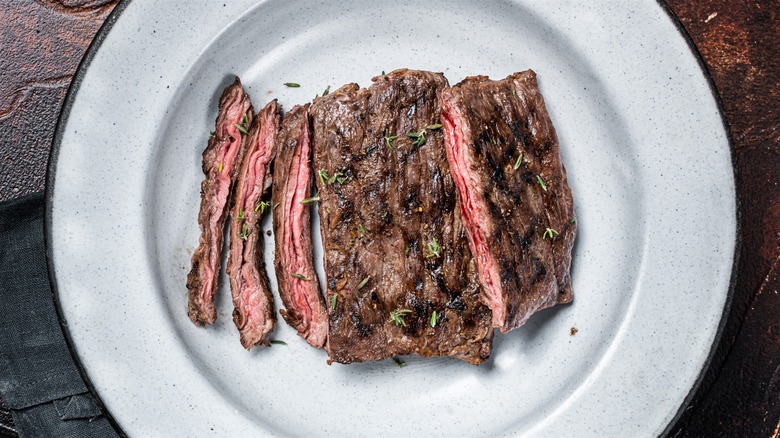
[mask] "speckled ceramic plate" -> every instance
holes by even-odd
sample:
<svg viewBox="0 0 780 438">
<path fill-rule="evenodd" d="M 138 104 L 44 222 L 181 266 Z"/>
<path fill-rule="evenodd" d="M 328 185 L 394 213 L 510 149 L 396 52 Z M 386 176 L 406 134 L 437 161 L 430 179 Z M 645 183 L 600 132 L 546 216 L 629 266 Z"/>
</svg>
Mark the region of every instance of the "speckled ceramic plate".
<svg viewBox="0 0 780 438">
<path fill-rule="evenodd" d="M 472 436 L 516 435 L 561 436 L 648 436 L 661 433 L 673 420 L 707 363 L 727 301 L 735 251 L 736 211 L 730 147 L 715 98 L 694 53 L 663 8 L 653 2 L 469 1 L 314 1 L 250 0 L 169 2 L 160 0 L 121 2 L 90 51 L 69 96 L 58 131 L 50 179 L 48 227 L 51 262 L 61 308 L 74 349 L 94 387 L 121 428 L 131 435 Z M 309 100 L 326 88 L 354 81 L 366 86 L 374 74 L 402 67 L 443 71 L 453 84 L 470 74 L 487 74 L 495 78 L 533 67 L 560 138 L 561 151 L 576 202 L 579 229 L 573 265 L 574 303 L 538 313 L 522 328 L 496 339 L 493 357 L 478 368 L 450 359 L 406 358 L 407 366 L 399 369 L 392 361 L 327 366 L 325 352 L 310 348 L 282 322 L 274 335 L 289 345 L 243 351 L 231 321 L 229 295 L 223 276 L 217 325 L 196 329 L 185 315 L 185 279 L 197 235 L 201 151 L 215 119 L 218 95 L 235 74 L 242 78 L 258 108 L 276 96 L 286 108 Z M 284 88 L 283 82 L 300 82 L 301 88 Z"/>
</svg>

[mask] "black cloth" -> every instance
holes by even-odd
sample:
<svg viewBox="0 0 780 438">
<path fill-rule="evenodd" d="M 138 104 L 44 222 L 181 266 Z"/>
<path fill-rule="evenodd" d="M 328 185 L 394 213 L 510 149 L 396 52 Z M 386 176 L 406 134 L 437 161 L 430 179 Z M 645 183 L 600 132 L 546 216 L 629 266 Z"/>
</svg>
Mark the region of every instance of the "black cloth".
<svg viewBox="0 0 780 438">
<path fill-rule="evenodd" d="M 0 204 L 0 392 L 12 415 L 19 436 L 56 436 L 105 437 L 117 435 L 83 380 L 65 339 L 56 310 L 47 267 L 44 238 L 44 195 L 40 193 Z"/>
</svg>

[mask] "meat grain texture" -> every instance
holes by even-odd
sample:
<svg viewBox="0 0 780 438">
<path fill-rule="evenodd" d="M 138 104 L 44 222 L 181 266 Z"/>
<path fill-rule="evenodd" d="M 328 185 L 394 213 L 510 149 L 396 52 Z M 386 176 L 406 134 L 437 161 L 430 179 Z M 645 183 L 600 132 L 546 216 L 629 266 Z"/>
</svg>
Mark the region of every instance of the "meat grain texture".
<svg viewBox="0 0 780 438">
<path fill-rule="evenodd" d="M 308 114 L 309 105 L 295 107 L 286 114 L 278 138 L 279 152 L 274 166 L 273 209 L 276 254 L 274 264 L 281 297 L 285 307 L 281 313 L 286 322 L 295 329 L 312 347 L 323 348 L 328 335 L 328 318 L 318 280 L 313 264 L 310 212 L 312 204 L 306 201 L 311 193 L 313 184 L 311 139 Z"/>
<path fill-rule="evenodd" d="M 492 309 L 494 326 L 506 332 L 523 324 L 536 311 L 573 300 L 570 273 L 571 253 L 577 229 L 571 191 L 568 185 L 566 171 L 560 159 L 557 136 L 537 84 L 536 74 L 529 70 L 494 82 L 483 76 L 470 77 L 453 87 L 443 90 L 440 96 L 448 159 L 459 194 L 460 205 L 485 292 L 485 301 Z"/>
<path fill-rule="evenodd" d="M 491 311 L 480 300 L 481 290 L 458 204 L 455 186 L 448 166 L 441 129 L 438 95 L 448 84 L 443 74 L 408 70 L 399 70 L 374 78 L 370 89 L 361 89 L 355 84 L 346 85 L 326 96 L 316 99 L 311 108 L 314 145 L 314 166 L 320 201 L 319 211 L 324 250 L 329 328 L 327 350 L 331 361 L 346 363 L 382 359 L 397 355 L 450 356 L 477 365 L 489 356 L 492 346 Z"/>
<path fill-rule="evenodd" d="M 275 100 L 268 104 L 257 116 L 246 134 L 247 147 L 235 188 L 235 193 L 231 212 L 230 249 L 227 271 L 230 280 L 231 294 L 234 306 L 233 320 L 240 334 L 241 345 L 250 350 L 255 344 L 268 345 L 270 335 L 274 328 L 276 319 L 274 313 L 273 298 L 263 258 L 263 238 L 260 223 L 263 214 L 269 209 L 263 199 L 263 195 L 271 185 L 270 167 L 276 152 L 276 137 L 279 129 L 281 109 Z"/>
<path fill-rule="evenodd" d="M 192 257 L 192 268 L 187 278 L 188 300 L 187 308 L 189 317 L 195 325 L 213 324 L 217 317 L 214 300 L 221 263 L 221 253 L 230 200 L 246 147 L 246 138 L 235 125 L 244 123 L 247 127 L 252 124 L 254 114 L 249 97 L 244 91 L 240 81 L 237 77 L 234 82 L 224 90 L 219 102 L 219 108 L 214 135 L 210 137 L 207 148 L 203 151 L 202 170 L 205 176 L 201 186 L 201 202 L 198 217 L 198 221 L 201 232 L 198 246 Z"/>
</svg>

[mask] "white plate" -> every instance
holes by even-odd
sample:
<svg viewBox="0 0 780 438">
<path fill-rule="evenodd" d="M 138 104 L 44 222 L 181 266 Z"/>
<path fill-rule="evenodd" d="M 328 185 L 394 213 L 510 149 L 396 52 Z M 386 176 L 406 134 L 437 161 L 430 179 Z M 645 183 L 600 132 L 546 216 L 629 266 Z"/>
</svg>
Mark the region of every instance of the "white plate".
<svg viewBox="0 0 780 438">
<path fill-rule="evenodd" d="M 730 148 L 718 108 L 698 62 L 666 12 L 654 2 L 466 1 L 252 1 L 124 2 L 115 11 L 116 22 L 82 68 L 58 132 L 58 151 L 50 182 L 49 244 L 60 303 L 74 347 L 90 379 L 120 426 L 131 435 L 187 435 L 476 436 L 480 435 L 605 436 L 660 434 L 674 417 L 708 359 L 727 300 L 735 243 L 735 200 Z M 185 280 L 197 235 L 201 151 L 213 126 L 220 90 L 238 73 L 258 108 L 276 96 L 286 108 L 309 100 L 326 88 L 354 81 L 367 86 L 372 76 L 401 67 L 443 71 L 453 85 L 468 74 L 487 74 L 496 79 L 527 68 L 535 69 L 558 135 L 579 219 L 573 271 L 575 303 L 536 314 L 524 327 L 496 339 L 493 357 L 478 368 L 453 360 L 408 358 L 405 369 L 388 362 L 327 366 L 325 352 L 312 349 L 282 322 L 274 337 L 290 344 L 244 352 L 234 329 L 226 280 L 220 290 L 218 324 L 206 329 L 193 327 L 185 315 Z M 301 88 L 284 88 L 283 82 L 300 82 Z M 273 253 L 265 248 L 269 267 Z"/>
</svg>

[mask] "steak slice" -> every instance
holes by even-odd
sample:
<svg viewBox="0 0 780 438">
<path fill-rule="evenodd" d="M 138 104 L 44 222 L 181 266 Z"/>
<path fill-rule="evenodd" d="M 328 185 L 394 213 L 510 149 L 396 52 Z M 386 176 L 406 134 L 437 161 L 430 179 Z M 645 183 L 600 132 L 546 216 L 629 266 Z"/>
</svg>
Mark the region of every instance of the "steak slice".
<svg viewBox="0 0 780 438">
<path fill-rule="evenodd" d="M 483 76 L 470 77 L 441 93 L 440 98 L 448 159 L 458 191 L 461 209 L 485 294 L 484 299 L 493 311 L 493 326 L 506 332 L 521 325 L 536 311 L 573 300 L 570 276 L 571 252 L 576 233 L 572 194 L 567 182 L 566 170 L 560 160 L 557 137 L 538 87 L 535 73 L 529 70 L 498 81 L 492 81 Z"/>
<path fill-rule="evenodd" d="M 285 307 L 281 313 L 286 322 L 314 347 L 322 349 L 328 337 L 328 318 L 318 280 L 313 265 L 310 214 L 310 204 L 306 198 L 310 195 L 312 186 L 311 141 L 307 106 L 296 106 L 286 114 L 278 138 L 279 151 L 274 168 L 274 184 L 273 191 L 275 243 L 276 256 L 274 262 L 280 294 Z"/>
<path fill-rule="evenodd" d="M 195 325 L 211 324 L 216 320 L 217 312 L 213 302 L 221 260 L 221 252 L 228 209 L 228 203 L 241 163 L 245 146 L 244 137 L 236 125 L 251 126 L 254 112 L 249 98 L 243 89 L 240 81 L 238 77 L 234 82 L 224 90 L 219 102 L 219 112 L 216 121 L 216 129 L 203 153 L 202 170 L 206 176 L 201 185 L 201 203 L 198 218 L 201 233 L 198 247 L 192 255 L 192 268 L 187 278 L 188 300 L 188 314 Z"/>
<path fill-rule="evenodd" d="M 274 99 L 257 116 L 247 134 L 247 147 L 235 189 L 231 214 L 232 222 L 230 236 L 230 255 L 227 267 L 234 306 L 233 320 L 240 333 L 240 340 L 245 349 L 250 349 L 256 344 L 268 345 L 270 335 L 275 325 L 273 299 L 262 255 L 263 235 L 259 222 L 269 204 L 262 202 L 263 195 L 271 185 L 270 167 L 276 152 L 276 136 L 279 129 L 281 110 Z"/>
<path fill-rule="evenodd" d="M 327 348 L 331 361 L 346 363 L 382 359 L 397 355 L 450 356 L 477 365 L 490 355 L 492 344 L 491 310 L 480 301 L 481 290 L 457 202 L 457 195 L 448 165 L 439 123 L 440 113 L 437 94 L 448 85 L 443 74 L 403 69 L 374 78 L 370 89 L 361 89 L 353 83 L 314 101 L 311 110 L 314 144 L 314 159 L 324 253 L 330 327 Z"/>
</svg>

